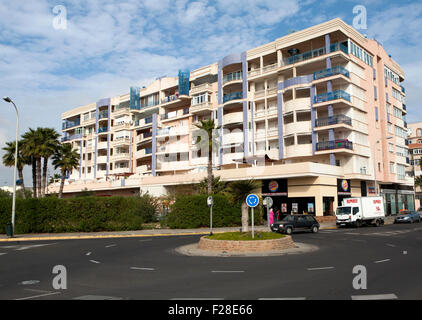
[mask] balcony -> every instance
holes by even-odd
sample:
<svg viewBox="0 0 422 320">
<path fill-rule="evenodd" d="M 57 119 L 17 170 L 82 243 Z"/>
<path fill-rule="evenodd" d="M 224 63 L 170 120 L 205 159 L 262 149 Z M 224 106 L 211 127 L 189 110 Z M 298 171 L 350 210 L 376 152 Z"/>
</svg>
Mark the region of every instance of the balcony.
<svg viewBox="0 0 422 320">
<path fill-rule="evenodd" d="M 228 74 L 223 77 L 223 85 L 230 82 L 234 81 L 238 81 L 243 80 L 243 78 L 242 71 L 236 71 L 238 72 L 233 72 Z"/>
<path fill-rule="evenodd" d="M 315 120 L 315 127 L 321 127 L 334 125 L 339 124 L 346 124 L 351 126 L 352 124 L 352 119 L 347 116 L 343 115 L 339 115 L 337 116 L 327 117 L 323 118 L 319 118 Z"/>
<path fill-rule="evenodd" d="M 230 113 L 223 116 L 223 125 L 226 125 L 234 123 L 243 123 L 243 112 L 233 112 L 235 113 Z"/>
<path fill-rule="evenodd" d="M 130 157 L 130 154 L 128 153 L 117 153 L 112 156 L 112 160 L 115 162 L 120 161 L 129 161 Z"/>
<path fill-rule="evenodd" d="M 113 146 L 120 146 L 129 145 L 130 143 L 130 139 L 127 137 L 120 137 L 118 138 L 117 138 L 112 142 Z"/>
<path fill-rule="evenodd" d="M 210 83 L 206 83 L 192 87 L 190 91 L 190 95 L 192 95 L 200 93 L 207 91 L 212 92 L 212 87 Z"/>
<path fill-rule="evenodd" d="M 322 56 L 326 54 L 331 53 L 338 51 L 341 51 L 348 55 L 348 48 L 344 45 L 340 43 L 335 43 L 330 45 L 330 52 L 326 53 L 326 48 L 324 47 L 292 56 L 286 59 L 281 60 L 282 66 L 290 65 L 296 63 L 301 62 L 317 57 Z"/>
<path fill-rule="evenodd" d="M 151 125 L 152 123 L 152 117 L 147 117 L 149 118 L 145 118 L 140 120 L 136 120 L 134 124 L 135 127 L 141 126 L 142 128 L 142 126 Z"/>
<path fill-rule="evenodd" d="M 109 132 L 108 131 L 108 127 L 100 127 L 98 130 L 98 134 L 105 133 Z"/>
<path fill-rule="evenodd" d="M 142 149 L 136 152 L 136 158 L 139 158 L 147 156 L 151 156 L 152 154 L 152 148 L 150 147 L 148 148 Z"/>
<path fill-rule="evenodd" d="M 98 117 L 99 121 L 101 119 L 107 119 L 108 117 L 108 112 L 106 111 L 101 111 L 103 112 L 99 112 Z"/>
<path fill-rule="evenodd" d="M 64 130 L 72 128 L 80 125 L 80 119 L 73 121 L 65 121 L 62 125 L 62 130 Z"/>
<path fill-rule="evenodd" d="M 136 110 L 140 110 L 146 108 L 154 106 L 156 106 L 160 103 L 157 101 L 151 101 L 153 102 L 149 102 L 147 103 L 141 104 L 140 109 L 136 109 Z"/>
<path fill-rule="evenodd" d="M 210 102 L 204 102 L 199 104 L 191 105 L 190 109 L 191 113 L 201 113 L 205 111 L 211 111 L 212 109 L 212 103 Z"/>
<path fill-rule="evenodd" d="M 351 98 L 350 94 L 349 94 L 343 90 L 337 90 L 333 92 L 319 94 L 315 96 L 314 101 L 315 104 L 329 101 L 334 100 L 343 99 L 349 102 L 351 102 Z"/>
<path fill-rule="evenodd" d="M 349 78 L 350 76 L 349 71 L 348 71 L 344 68 L 340 66 L 334 66 L 336 67 L 325 69 L 326 70 L 321 70 L 313 73 L 313 80 L 318 80 L 324 78 L 329 77 L 340 74 L 345 76 Z"/>
<path fill-rule="evenodd" d="M 316 151 L 334 150 L 337 149 L 346 149 L 353 150 L 353 142 L 350 141 L 346 139 L 329 141 L 322 142 L 318 142 L 316 145 Z"/>
<path fill-rule="evenodd" d="M 157 136 L 165 136 L 170 135 L 168 136 L 179 135 L 185 135 L 189 134 L 189 130 L 188 126 L 173 126 L 175 127 L 170 127 L 161 129 L 157 131 Z"/>
<path fill-rule="evenodd" d="M 188 109 L 190 108 L 185 108 L 185 109 L 174 112 L 163 114 L 160 115 L 161 120 L 169 120 L 174 119 L 185 116 L 189 115 L 190 110 Z"/>
<path fill-rule="evenodd" d="M 405 93 L 405 89 L 404 86 L 400 85 L 402 93 Z"/>
<path fill-rule="evenodd" d="M 164 104 L 170 102 L 175 101 L 179 99 L 179 95 L 177 94 L 172 95 L 168 96 L 161 100 L 161 104 Z"/>
<path fill-rule="evenodd" d="M 232 92 L 234 93 L 226 94 L 223 97 L 223 103 L 225 103 L 234 100 L 243 99 L 243 92 Z"/>
</svg>

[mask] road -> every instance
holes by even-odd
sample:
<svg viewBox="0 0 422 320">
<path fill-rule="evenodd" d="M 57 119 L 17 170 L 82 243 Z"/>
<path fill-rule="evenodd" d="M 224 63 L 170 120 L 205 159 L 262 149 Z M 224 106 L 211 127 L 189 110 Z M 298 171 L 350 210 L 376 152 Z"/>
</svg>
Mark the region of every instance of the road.
<svg viewBox="0 0 422 320">
<path fill-rule="evenodd" d="M 293 235 L 294 241 L 318 246 L 319 250 L 304 254 L 270 257 L 186 257 L 174 252 L 174 248 L 198 241 L 199 236 L 179 236 L 112 239 L 45 241 L 0 244 L 0 299 L 44 300 L 51 299 L 213 299 L 338 299 L 342 300 L 359 299 L 422 299 L 422 224 L 393 225 L 355 229 L 321 230 L 318 234 L 302 233 Z M 55 265 L 64 265 L 67 271 L 67 290 L 55 290 L 51 284 L 55 276 L 52 272 Z M 351 272 L 356 265 L 364 265 L 367 271 L 367 289 L 355 290 L 352 284 L 355 275 Z"/>
</svg>

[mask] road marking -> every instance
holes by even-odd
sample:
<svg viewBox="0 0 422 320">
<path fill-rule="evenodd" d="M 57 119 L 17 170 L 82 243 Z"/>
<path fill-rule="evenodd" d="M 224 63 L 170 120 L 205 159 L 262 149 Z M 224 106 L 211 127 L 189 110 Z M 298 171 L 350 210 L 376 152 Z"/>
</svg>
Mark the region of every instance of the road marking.
<svg viewBox="0 0 422 320">
<path fill-rule="evenodd" d="M 316 268 L 309 268 L 306 270 L 310 271 L 323 270 L 335 269 L 333 268 L 335 267 L 318 267 Z"/>
<path fill-rule="evenodd" d="M 0 257 L 2 255 L 8 254 L 6 253 L 0 253 Z"/>
<path fill-rule="evenodd" d="M 351 241 L 358 242 L 368 242 L 365 240 L 355 239 L 351 239 Z"/>
<path fill-rule="evenodd" d="M 91 262 L 96 264 L 100 264 L 100 262 L 95 260 L 88 260 Z"/>
<path fill-rule="evenodd" d="M 116 244 L 113 244 L 105 246 L 105 248 L 108 248 L 116 246 Z"/>
<path fill-rule="evenodd" d="M 394 294 L 382 294 L 378 295 L 363 295 L 351 296 L 352 300 L 389 300 L 398 299 L 398 297 Z"/>
<path fill-rule="evenodd" d="M 246 271 L 240 271 L 242 270 L 237 271 L 223 270 L 217 270 L 215 271 L 210 271 L 213 273 L 243 273 Z"/>
<path fill-rule="evenodd" d="M 142 270 L 149 271 L 153 271 L 156 269 L 152 268 L 146 268 L 136 267 L 132 267 L 129 269 L 136 270 Z"/>
<path fill-rule="evenodd" d="M 392 247 L 396 247 L 396 245 L 390 244 L 386 244 L 387 246 Z"/>
<path fill-rule="evenodd" d="M 15 299 L 16 300 L 25 300 L 37 298 L 47 296 L 53 295 L 60 294 L 60 292 L 49 292 L 51 293 L 47 293 L 39 295 L 27 297 Z"/>
<path fill-rule="evenodd" d="M 360 235 L 360 233 L 359 233 L 346 232 L 343 234 L 352 235 Z"/>
<path fill-rule="evenodd" d="M 224 300 L 224 298 L 172 298 L 168 300 L 189 300 L 187 301 L 192 300 L 205 300 L 203 301 L 210 300 Z"/>
<path fill-rule="evenodd" d="M 40 283 L 40 281 L 38 280 L 29 280 L 27 281 L 23 281 L 19 283 L 22 285 L 31 285 Z"/>
<path fill-rule="evenodd" d="M 373 263 L 381 263 L 390 261 L 392 259 L 386 259 L 382 260 L 376 261 Z"/>
<path fill-rule="evenodd" d="M 407 255 L 407 251 L 403 251 L 403 254 L 406 255 Z"/>
<path fill-rule="evenodd" d="M 73 298 L 71 299 L 74 300 L 123 300 L 123 298 L 117 297 L 106 296 L 94 295 L 84 295 L 86 296 L 81 296 Z"/>
<path fill-rule="evenodd" d="M 306 297 L 288 297 L 286 298 L 260 298 L 257 300 L 306 300 Z"/>
<path fill-rule="evenodd" d="M 25 246 L 15 249 L 17 251 L 21 251 L 33 248 L 41 247 L 55 244 L 57 243 L 52 243 L 50 244 L 45 244 L 31 245 Z"/>
<path fill-rule="evenodd" d="M 90 256 L 92 253 L 93 252 L 90 252 L 86 253 L 86 256 Z"/>
<path fill-rule="evenodd" d="M 143 240 L 139 240 L 139 242 L 148 242 L 153 240 L 151 239 L 147 239 Z"/>
</svg>

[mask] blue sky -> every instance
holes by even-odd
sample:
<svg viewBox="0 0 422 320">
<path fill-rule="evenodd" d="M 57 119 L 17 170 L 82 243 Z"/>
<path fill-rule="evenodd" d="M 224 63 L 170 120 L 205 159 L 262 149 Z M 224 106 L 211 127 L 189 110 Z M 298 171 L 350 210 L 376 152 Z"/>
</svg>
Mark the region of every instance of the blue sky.
<svg viewBox="0 0 422 320">
<path fill-rule="evenodd" d="M 175 76 L 179 69 L 194 69 L 214 62 L 231 53 L 244 51 L 274 40 L 294 30 L 300 30 L 337 17 L 352 25 L 354 17 L 353 8 L 357 5 L 364 5 L 367 11 L 367 29 L 358 31 L 381 42 L 386 50 L 404 68 L 409 122 L 422 120 L 422 112 L 419 106 L 422 96 L 421 84 L 418 78 L 422 71 L 422 1 L 365 1 L 269 0 L 193 0 L 129 0 L 125 1 L 87 0 L 48 1 L 0 0 L 0 96 L 10 96 L 16 101 L 21 113 L 21 134 L 29 127 L 55 127 L 59 132 L 61 124 L 60 115 L 66 110 L 107 97 L 128 92 L 130 85 L 146 85 L 150 81 L 162 75 Z M 0 101 L 0 145 L 14 139 L 15 125 L 15 115 L 12 106 Z M 67 10 L 67 28 L 57 30 L 52 25 L 56 16 L 52 8 L 62 4 Z M 0 185 L 11 184 L 13 171 L 0 164 Z M 27 184 L 30 180 L 30 170 L 25 170 Z"/>
</svg>

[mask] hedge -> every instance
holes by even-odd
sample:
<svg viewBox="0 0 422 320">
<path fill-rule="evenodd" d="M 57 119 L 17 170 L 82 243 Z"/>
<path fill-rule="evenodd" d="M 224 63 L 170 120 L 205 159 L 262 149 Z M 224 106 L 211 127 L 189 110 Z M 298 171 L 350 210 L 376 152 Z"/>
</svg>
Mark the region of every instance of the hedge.
<svg viewBox="0 0 422 320">
<path fill-rule="evenodd" d="M 167 224 L 170 228 L 179 229 L 197 228 L 204 227 L 209 227 L 210 217 L 210 211 L 207 205 L 207 195 L 189 195 L 187 196 L 178 196 L 174 204 L 171 205 L 167 220 Z M 213 227 L 232 227 L 241 225 L 241 208 L 240 204 L 232 203 L 228 197 L 224 195 L 213 195 L 214 202 L 213 211 Z M 261 208 L 259 207 L 255 209 L 254 219 L 256 224 L 261 223 Z"/>
<path fill-rule="evenodd" d="M 55 197 L 50 197 L 35 199 L 16 199 L 15 233 L 44 233 L 77 232 L 117 231 L 130 230 L 138 230 L 142 228 L 142 223 L 151 221 L 155 218 L 156 210 L 156 205 L 152 198 L 146 195 L 139 197 L 87 197 L 79 198 L 59 199 Z M 5 233 L 5 226 L 7 222 L 11 221 L 11 212 L 12 200 L 4 198 L 0 200 L 0 233 Z"/>
</svg>

